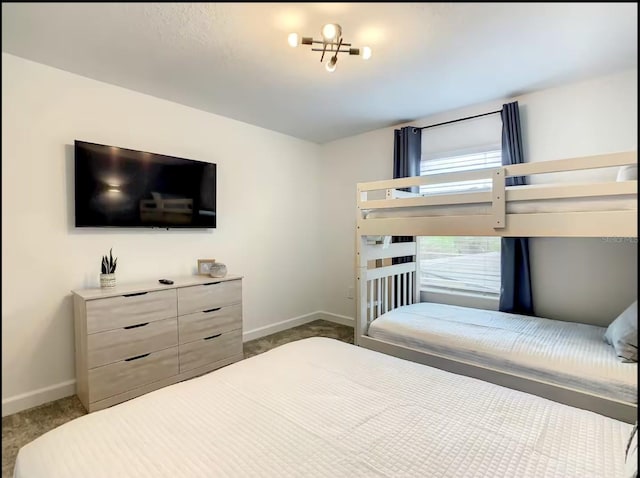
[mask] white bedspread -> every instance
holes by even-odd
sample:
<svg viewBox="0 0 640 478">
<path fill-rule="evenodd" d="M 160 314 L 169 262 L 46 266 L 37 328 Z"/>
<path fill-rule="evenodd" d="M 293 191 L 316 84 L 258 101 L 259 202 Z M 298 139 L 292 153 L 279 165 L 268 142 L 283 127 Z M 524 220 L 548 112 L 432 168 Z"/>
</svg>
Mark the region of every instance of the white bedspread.
<svg viewBox="0 0 640 478">
<path fill-rule="evenodd" d="M 16 478 L 275 477 L 559 477 L 620 477 L 624 467 L 624 449 L 632 426 L 615 420 L 467 377 L 460 376 L 329 339 L 313 338 L 291 343 L 204 376 L 162 389 L 106 410 L 81 417 L 43 435 L 19 451 L 15 474 Z"/>
<path fill-rule="evenodd" d="M 637 403 L 637 363 L 623 363 L 618 360 L 613 348 L 602 340 L 606 328 L 594 326 L 478 309 L 431 303 L 418 303 L 393 310 L 373 321 L 368 332 L 369 336 L 394 343 L 437 353 L 441 355 L 487 366 L 500 370 L 563 385 L 579 390 L 632 403 Z"/>
</svg>

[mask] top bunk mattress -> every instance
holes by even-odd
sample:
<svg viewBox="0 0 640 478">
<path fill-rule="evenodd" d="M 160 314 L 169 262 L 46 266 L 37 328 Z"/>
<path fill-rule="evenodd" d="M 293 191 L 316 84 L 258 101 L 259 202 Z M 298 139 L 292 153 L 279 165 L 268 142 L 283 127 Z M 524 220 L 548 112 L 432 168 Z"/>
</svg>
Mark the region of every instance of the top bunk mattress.
<svg viewBox="0 0 640 478">
<path fill-rule="evenodd" d="M 623 195 L 617 197 L 548 199 L 536 200 L 510 201 L 506 202 L 506 214 L 582 212 L 636 210 L 638 205 L 637 195 Z M 488 203 L 426 206 L 417 206 L 397 208 L 385 208 L 366 210 L 362 211 L 366 218 L 427 217 L 470 215 L 492 215 L 492 203 Z"/>
<path fill-rule="evenodd" d="M 435 353 L 442 356 L 558 385 L 628 403 L 637 403 L 637 363 L 623 363 L 618 360 L 613 347 L 604 342 L 603 337 L 606 329 L 602 327 L 486 310 L 432 303 L 418 303 L 398 308 L 382 315 L 370 324 L 368 333 L 370 337 L 400 345 Z"/>
<path fill-rule="evenodd" d="M 325 338 L 312 338 L 290 343 L 206 375 L 152 392 L 124 403 L 78 418 L 43 435 L 19 450 L 14 478 L 103 478 L 316 477 L 430 477 L 483 478 L 510 477 L 585 478 L 618 478 L 624 475 L 626 446 L 633 425 L 468 377 L 461 376 Z"/>
</svg>

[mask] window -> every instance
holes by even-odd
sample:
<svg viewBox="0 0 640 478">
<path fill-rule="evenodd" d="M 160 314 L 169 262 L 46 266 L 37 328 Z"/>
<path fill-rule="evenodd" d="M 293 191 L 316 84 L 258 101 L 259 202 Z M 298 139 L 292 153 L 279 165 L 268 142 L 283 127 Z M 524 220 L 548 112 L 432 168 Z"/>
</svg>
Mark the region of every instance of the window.
<svg viewBox="0 0 640 478">
<path fill-rule="evenodd" d="M 422 158 L 420 175 L 426 175 L 458 172 L 490 168 L 501 166 L 501 149 L 498 148 L 487 151 L 432 158 L 426 159 Z M 491 188 L 491 179 L 484 179 L 451 183 L 428 185 L 421 186 L 419 191 L 423 194 L 448 194 L 462 192 L 469 192 Z"/>
<path fill-rule="evenodd" d="M 500 237 L 468 237 L 456 236 L 448 237 L 430 236 L 419 238 L 420 275 L 421 289 L 426 295 L 426 300 L 478 307 L 496 308 L 499 299 L 500 289 Z M 443 155 L 424 158 L 421 163 L 421 175 L 437 174 L 491 168 L 501 165 L 501 151 L 499 147 L 493 146 L 477 151 Z M 477 191 L 489 189 L 491 185 L 491 179 L 421 186 L 420 192 L 427 195 Z"/>
</svg>

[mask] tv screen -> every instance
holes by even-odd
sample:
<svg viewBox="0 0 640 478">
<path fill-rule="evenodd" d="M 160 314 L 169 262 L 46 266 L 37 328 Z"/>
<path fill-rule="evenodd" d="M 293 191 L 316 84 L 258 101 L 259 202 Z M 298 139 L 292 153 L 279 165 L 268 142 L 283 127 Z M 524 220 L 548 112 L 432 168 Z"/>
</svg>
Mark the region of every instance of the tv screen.
<svg viewBox="0 0 640 478">
<path fill-rule="evenodd" d="M 216 164 L 80 141 L 75 140 L 75 227 L 150 227 L 173 228 L 216 228 Z"/>
</svg>

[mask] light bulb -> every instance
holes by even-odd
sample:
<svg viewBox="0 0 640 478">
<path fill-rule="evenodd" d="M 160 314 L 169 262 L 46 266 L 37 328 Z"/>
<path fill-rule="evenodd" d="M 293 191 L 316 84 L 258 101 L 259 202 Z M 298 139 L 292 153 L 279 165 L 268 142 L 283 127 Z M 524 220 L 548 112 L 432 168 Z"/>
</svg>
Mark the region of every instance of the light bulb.
<svg viewBox="0 0 640 478">
<path fill-rule="evenodd" d="M 367 59 L 371 58 L 372 52 L 370 47 L 366 46 L 365 45 L 362 49 L 362 58 L 365 60 L 369 60 Z"/>
<path fill-rule="evenodd" d="M 337 64 L 337 59 L 334 55 L 326 64 L 326 70 L 330 72 L 334 72 L 336 68 Z"/>
<path fill-rule="evenodd" d="M 299 42 L 299 38 L 297 33 L 290 33 L 288 36 L 288 42 L 290 46 L 294 48 L 298 46 Z"/>
<path fill-rule="evenodd" d="M 337 25 L 333 24 L 327 24 L 323 26 L 322 31 L 322 35 L 325 41 L 328 42 L 332 41 L 336 39 L 337 39 L 339 27 Z"/>
</svg>

